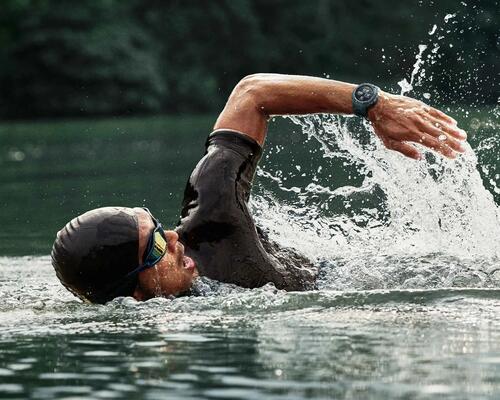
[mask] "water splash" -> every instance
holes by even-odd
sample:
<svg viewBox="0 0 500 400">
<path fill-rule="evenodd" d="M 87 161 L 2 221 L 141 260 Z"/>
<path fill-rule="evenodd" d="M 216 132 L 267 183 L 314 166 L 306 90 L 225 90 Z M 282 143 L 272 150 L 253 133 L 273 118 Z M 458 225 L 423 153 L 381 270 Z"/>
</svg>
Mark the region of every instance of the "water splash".
<svg viewBox="0 0 500 400">
<path fill-rule="evenodd" d="M 413 85 L 415 78 L 420 71 L 424 71 L 422 69 L 423 63 L 424 65 L 423 55 L 428 46 L 424 44 L 418 45 L 419 51 L 416 56 L 416 60 L 413 66 L 413 69 L 411 73 L 409 81 L 405 78 L 397 83 L 401 89 L 400 95 L 404 95 L 412 90 L 413 90 Z M 420 77 L 424 77 L 424 74 L 421 74 Z"/>
<path fill-rule="evenodd" d="M 299 125 L 308 139 L 316 141 L 322 153 L 320 162 L 331 159 L 342 160 L 346 169 L 356 168 L 362 179 L 360 186 L 343 186 L 335 188 L 331 183 L 318 179 L 303 186 L 287 186 L 283 177 L 277 177 L 263 165 L 258 175 L 264 182 L 258 195 L 253 197 L 253 204 L 259 223 L 271 232 L 275 239 L 285 245 L 299 248 L 311 258 L 330 262 L 337 266 L 326 280 L 329 285 L 338 288 L 427 287 L 465 285 L 490 286 L 491 274 L 496 272 L 500 255 L 500 213 L 491 193 L 485 189 L 477 168 L 477 158 L 470 147 L 465 155 L 452 162 L 427 151 L 424 162 L 415 162 L 385 148 L 372 132 L 367 142 L 363 143 L 353 135 L 354 120 L 350 118 L 316 115 L 307 117 L 292 117 L 292 121 Z M 272 186 L 275 190 L 287 192 L 291 199 L 286 202 L 279 201 L 273 192 L 262 188 Z"/>
<path fill-rule="evenodd" d="M 500 261 L 500 212 L 492 194 L 500 194 L 498 160 L 500 141 L 497 134 L 499 117 L 498 106 L 493 109 L 472 110 L 480 117 L 470 118 L 469 111 L 462 111 L 470 126 L 465 128 L 473 139 L 474 149 L 468 145 L 466 154 L 453 161 L 442 158 L 431 152 L 425 152 L 425 162 L 414 162 L 384 148 L 368 123 L 359 123 L 355 118 L 324 115 L 288 118 L 301 129 L 306 142 L 313 142 L 315 147 L 310 156 L 317 162 L 308 175 L 303 165 L 300 173 L 310 178 L 309 182 L 296 184 L 286 167 L 274 167 L 269 162 L 262 165 L 258 172 L 260 180 L 252 203 L 258 222 L 268 230 L 273 238 L 284 245 L 301 249 L 305 254 L 323 264 L 322 287 L 338 289 L 423 288 L 454 286 L 494 287 L 498 285 Z M 450 30 L 434 23 L 428 32 L 430 42 L 420 45 L 409 77 L 398 82 L 403 96 L 418 87 L 422 89 L 435 77 L 424 68 L 433 65 L 440 56 L 440 50 Z M 347 174 L 354 184 L 337 184 L 334 179 Z M 444 25 L 453 23 L 456 13 L 444 16 Z M 320 170 L 334 170 L 327 178 Z M 428 100 L 432 94 L 424 91 L 423 97 Z"/>
<path fill-rule="evenodd" d="M 296 248 L 323 265 L 322 287 L 332 289 L 428 288 L 452 286 L 495 287 L 499 284 L 500 232 L 500 213 L 492 195 L 498 191 L 498 158 L 500 142 L 491 130 L 498 130 L 499 106 L 492 110 L 483 110 L 476 129 L 465 128 L 476 141 L 466 154 L 455 161 L 447 160 L 426 151 L 424 162 L 415 162 L 385 148 L 374 134 L 370 126 L 353 118 L 327 115 L 289 118 L 301 132 L 301 138 L 308 142 L 311 165 L 290 159 L 284 164 L 275 168 L 271 161 L 262 164 L 252 202 L 252 208 L 260 225 L 265 227 L 273 238 L 284 245 Z M 448 48 L 454 33 L 452 27 L 459 13 L 448 13 L 427 29 L 429 39 L 418 45 L 414 62 L 405 78 L 399 82 L 402 95 L 421 91 L 425 99 L 440 99 L 440 94 L 432 91 L 428 84 L 436 77 L 431 68 L 441 57 L 441 52 Z M 287 150 L 279 144 L 274 151 L 280 155 Z"/>
<path fill-rule="evenodd" d="M 451 19 L 455 18 L 457 14 L 455 13 L 453 14 L 447 14 L 444 18 L 445 23 L 448 23 Z"/>
</svg>

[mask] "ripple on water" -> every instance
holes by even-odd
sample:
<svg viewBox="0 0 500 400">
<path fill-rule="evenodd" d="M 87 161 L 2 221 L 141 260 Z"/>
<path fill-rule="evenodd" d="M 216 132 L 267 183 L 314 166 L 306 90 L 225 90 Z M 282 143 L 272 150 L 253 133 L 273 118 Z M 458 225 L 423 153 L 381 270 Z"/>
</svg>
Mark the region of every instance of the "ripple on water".
<svg viewBox="0 0 500 400">
<path fill-rule="evenodd" d="M 6 368 L 0 368 L 0 376 L 3 377 L 10 376 L 14 375 L 14 371 L 11 370 Z"/>
<path fill-rule="evenodd" d="M 86 357 L 116 357 L 120 355 L 120 353 L 119 352 L 107 351 L 100 350 L 96 350 L 94 351 L 87 351 L 83 352 L 83 355 Z"/>
<path fill-rule="evenodd" d="M 146 341 L 144 342 L 135 342 L 130 346 L 135 347 L 140 347 L 153 348 L 165 346 L 166 342 L 164 341 Z"/>
<path fill-rule="evenodd" d="M 63 385 L 57 385 L 59 386 L 44 387 L 40 387 L 35 389 L 34 394 L 35 398 L 45 399 L 49 399 L 58 398 L 62 395 L 85 395 L 93 392 L 92 386 L 87 386 L 73 385 L 69 386 Z M 77 398 L 81 398 L 80 396 Z"/>
<path fill-rule="evenodd" d="M 111 375 L 103 374 L 105 373 L 97 374 L 74 373 L 70 372 L 50 372 L 46 373 L 42 373 L 38 375 L 39 379 L 46 380 L 59 380 L 63 381 L 68 380 L 77 380 L 90 381 L 94 380 L 103 381 L 107 381 L 111 379 Z"/>
<path fill-rule="evenodd" d="M 1 393 L 8 394 L 16 394 L 23 393 L 24 389 L 22 385 L 18 384 L 8 384 L 0 383 L 0 395 Z"/>
</svg>

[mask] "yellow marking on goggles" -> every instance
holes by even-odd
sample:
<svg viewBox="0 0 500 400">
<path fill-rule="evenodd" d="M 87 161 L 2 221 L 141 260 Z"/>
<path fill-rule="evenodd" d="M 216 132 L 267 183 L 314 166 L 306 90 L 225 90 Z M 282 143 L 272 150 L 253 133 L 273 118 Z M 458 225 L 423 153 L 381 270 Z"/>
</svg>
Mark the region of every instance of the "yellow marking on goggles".
<svg viewBox="0 0 500 400">
<path fill-rule="evenodd" d="M 160 232 L 155 232 L 154 235 L 154 244 L 152 253 L 154 256 L 159 258 L 165 254 L 167 246 L 167 243 L 163 237 Z"/>
</svg>

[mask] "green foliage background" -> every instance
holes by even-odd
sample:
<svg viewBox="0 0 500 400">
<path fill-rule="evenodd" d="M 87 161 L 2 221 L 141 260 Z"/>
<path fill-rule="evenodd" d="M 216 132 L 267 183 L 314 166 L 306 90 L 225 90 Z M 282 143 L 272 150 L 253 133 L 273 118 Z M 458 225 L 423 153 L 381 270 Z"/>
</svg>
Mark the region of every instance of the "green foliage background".
<svg viewBox="0 0 500 400">
<path fill-rule="evenodd" d="M 411 71 L 419 45 L 438 39 L 427 34 L 435 23 L 445 37 L 435 63 L 426 67 L 431 80 L 426 83 L 426 91 L 433 93 L 436 102 L 480 104 L 497 102 L 500 79 L 500 4 L 498 0 L 479 0 L 460 2 L 453 0 L 423 1 L 359 0 L 355 2 L 343 0 L 215 0 L 211 1 L 177 0 L 3 0 L 0 9 L 0 118 L 17 118 L 195 112 L 214 112 L 220 109 L 232 88 L 244 75 L 256 72 L 272 72 L 309 74 L 356 82 L 373 81 L 388 89 L 397 89 L 396 83 Z M 444 29 L 443 17 L 451 12 L 457 15 Z"/>
</svg>

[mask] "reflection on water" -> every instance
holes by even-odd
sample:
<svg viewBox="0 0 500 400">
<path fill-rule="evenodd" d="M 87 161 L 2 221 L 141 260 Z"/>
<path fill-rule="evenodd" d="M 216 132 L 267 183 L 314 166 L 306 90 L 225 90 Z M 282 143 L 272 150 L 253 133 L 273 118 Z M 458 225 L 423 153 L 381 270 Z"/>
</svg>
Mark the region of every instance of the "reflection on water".
<svg viewBox="0 0 500 400">
<path fill-rule="evenodd" d="M 451 166 L 428 155 L 427 164 L 407 164 L 398 154 L 388 154 L 351 121 L 316 117 L 308 120 L 280 121 L 272 126 L 251 204 L 259 221 L 275 240 L 302 250 L 321 265 L 320 291 L 287 294 L 269 286 L 252 291 L 205 280 L 196 283 L 200 296 L 175 299 L 156 299 L 143 303 L 121 298 L 104 306 L 81 304 L 58 283 L 47 256 L 55 231 L 74 215 L 99 205 L 148 205 L 167 225 L 175 224 L 185 179 L 200 156 L 210 124 L 204 119 L 190 121 L 161 119 L 121 120 L 118 134 L 103 121 L 90 123 L 91 133 L 84 130 L 85 123 L 3 126 L 0 133 L 8 146 L 0 154 L 2 190 L 0 252 L 9 256 L 0 259 L 0 398 L 71 399 L 242 398 L 250 399 L 317 398 L 378 399 L 400 398 L 431 399 L 499 398 L 500 388 L 500 328 L 497 316 L 500 308 L 497 207 L 493 200 L 498 143 L 490 126 L 485 124 L 471 140 L 479 162 L 477 169 L 472 151 L 464 161 Z M 474 117 L 486 120 L 497 117 L 487 111 Z M 163 137 L 160 132 L 170 130 L 177 133 Z M 419 186 L 422 196 L 408 189 Z M 44 134 L 30 133 L 34 126 Z M 41 253 L 41 257 L 19 255 Z"/>
<path fill-rule="evenodd" d="M 398 154 L 389 154 L 349 120 L 314 117 L 308 120 L 280 121 L 272 126 L 251 204 L 258 220 L 275 240 L 305 252 L 321 266 L 320 291 L 287 294 L 269 286 L 252 291 L 205 280 L 196 283 L 200 296 L 175 299 L 156 299 L 143 303 L 121 298 L 104 306 L 81 304 L 58 283 L 47 257 L 55 231 L 74 215 L 100 205 L 147 205 L 168 225 L 175 224 L 185 179 L 200 156 L 209 126 L 208 119 L 171 121 L 167 119 L 121 120 L 122 131 L 111 130 L 107 121 L 92 122 L 88 133 L 82 123 L 17 126 L 5 125 L 0 133 L 7 145 L 0 153 L 2 190 L 0 252 L 10 257 L 0 257 L 0 398 L 66 399 L 127 398 L 134 399 L 179 398 L 297 399 L 310 398 L 379 399 L 399 398 L 428 399 L 498 398 L 500 386 L 500 326 L 497 316 L 500 308 L 497 207 L 493 199 L 499 141 L 487 124 L 471 140 L 479 162 L 477 169 L 473 152 L 452 166 L 429 155 L 425 165 L 407 164 Z M 487 121 L 496 115 L 486 112 L 475 116 Z M 18 257 L 39 252 L 44 256 Z M 161 136 L 162 130 L 177 133 Z"/>
<path fill-rule="evenodd" d="M 82 304 L 62 289 L 53 275 L 48 257 L 0 259 L 0 278 L 3 303 L 0 316 L 0 398 L 32 398 L 36 399 L 71 398 L 120 398 L 141 399 L 170 398 L 188 399 L 195 398 L 338 398 L 357 399 L 416 398 L 421 399 L 477 397 L 494 400 L 500 391 L 500 323 L 497 317 L 500 301 L 500 289 L 457 289 L 366 291 L 323 291 L 303 293 L 285 293 L 269 287 L 253 290 L 215 286 L 203 296 L 171 300 L 157 299 L 140 304 L 130 299 L 119 299 L 104 306 Z"/>
<path fill-rule="evenodd" d="M 278 120 L 271 127 L 250 205 L 260 225 L 278 242 L 299 249 L 320 265 L 319 291 L 286 294 L 270 285 L 252 291 L 203 279 L 196 282 L 198 296 L 137 302 L 130 298 L 117 299 L 105 306 L 80 303 L 57 282 L 48 256 L 55 232 L 73 217 L 89 209 L 106 205 L 147 206 L 169 227 L 176 223 L 185 180 L 203 152 L 203 144 L 214 118 L 156 118 L 21 124 L 16 123 L 0 125 L 0 220 L 0 299 L 0 398 L 67 399 L 126 398 L 135 399 L 194 398 L 275 399 L 332 398 L 355 399 L 498 399 L 500 394 L 500 276 L 499 149 L 500 112 L 492 108 L 450 110 L 469 134 L 471 149 L 456 161 L 443 160 L 428 152 L 425 162 L 415 163 L 385 149 L 356 118 L 324 116 Z M 432 38 L 420 45 L 413 71 L 399 84 L 404 92 L 420 88 L 428 78 L 425 67 L 439 56 L 440 45 Z M 450 30 L 447 18 L 439 29 L 441 41 Z M 434 100 L 436 94 L 423 93 L 423 98 Z"/>
</svg>

